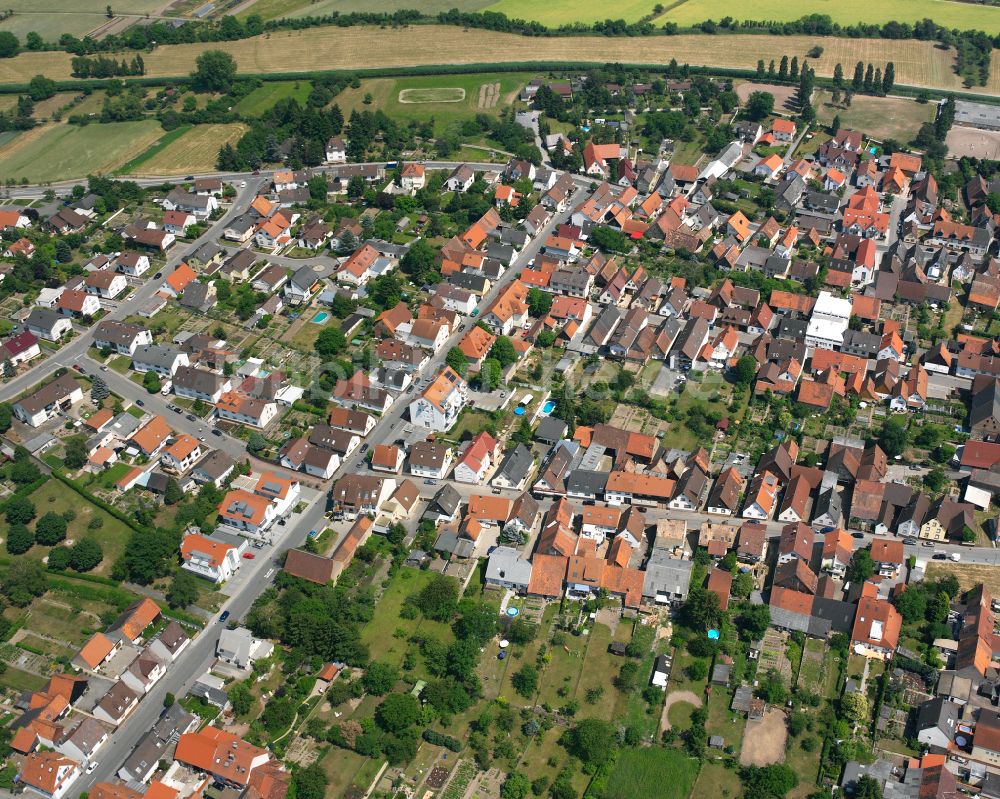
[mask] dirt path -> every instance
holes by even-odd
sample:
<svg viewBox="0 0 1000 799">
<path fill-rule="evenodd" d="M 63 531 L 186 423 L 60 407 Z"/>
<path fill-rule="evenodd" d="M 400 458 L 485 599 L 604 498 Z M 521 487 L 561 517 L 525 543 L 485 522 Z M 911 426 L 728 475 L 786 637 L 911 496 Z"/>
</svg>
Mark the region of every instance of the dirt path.
<svg viewBox="0 0 1000 799">
<path fill-rule="evenodd" d="M 673 691 L 668 694 L 661 715 L 660 730 L 664 731 L 672 729 L 668 717 L 670 708 L 675 704 L 683 702 L 690 704 L 697 708 L 701 707 L 703 703 L 702 698 L 690 691 Z"/>
</svg>

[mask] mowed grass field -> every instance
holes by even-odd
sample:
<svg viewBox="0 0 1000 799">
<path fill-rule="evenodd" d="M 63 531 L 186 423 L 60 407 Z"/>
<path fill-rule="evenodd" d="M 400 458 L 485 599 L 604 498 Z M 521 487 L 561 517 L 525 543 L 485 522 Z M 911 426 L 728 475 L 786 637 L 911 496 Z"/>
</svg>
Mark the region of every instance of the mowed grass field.
<svg viewBox="0 0 1000 799">
<path fill-rule="evenodd" d="M 944 26 L 962 29 L 979 29 L 995 34 L 1000 31 L 1000 8 L 951 0 L 884 0 L 874 3 L 863 0 L 807 0 L 792 5 L 778 0 L 758 0 L 753 4 L 740 6 L 718 0 L 685 0 L 679 3 L 668 4 L 669 10 L 656 19 L 657 23 L 672 21 L 681 26 L 690 26 L 708 19 L 718 20 L 728 15 L 738 20 L 794 20 L 810 14 L 822 14 L 830 16 L 834 21 L 846 25 L 860 23 L 882 24 L 890 21 L 913 22 L 929 18 Z M 572 13 L 566 8 L 577 6 L 570 0 L 559 0 L 545 5 L 547 15 L 553 7 L 563 6 L 562 13 Z M 506 3 L 527 3 L 523 0 L 502 0 L 490 10 L 501 10 Z"/>
<path fill-rule="evenodd" d="M 141 153 L 154 143 L 164 132 L 156 120 L 89 125 L 84 127 L 63 124 L 48 126 L 23 133 L 7 145 L 0 148 L 0 178 L 26 178 L 33 183 L 81 178 L 91 174 L 108 173 Z"/>
<path fill-rule="evenodd" d="M 961 82 L 953 72 L 954 52 L 937 49 L 932 43 L 912 40 L 858 39 L 758 35 L 722 36 L 691 35 L 624 38 L 594 36 L 539 38 L 446 26 L 427 25 L 402 28 L 355 27 L 347 28 L 327 27 L 277 33 L 233 42 L 162 46 L 145 56 L 147 77 L 184 76 L 193 70 L 197 56 L 206 50 L 223 48 L 233 55 L 241 72 L 258 74 L 439 64 L 464 65 L 491 62 L 587 61 L 597 63 L 621 62 L 662 65 L 674 57 L 681 63 L 724 67 L 755 68 L 758 58 L 779 60 L 783 55 L 798 54 L 802 56 L 818 43 L 825 48 L 821 58 L 809 61 L 821 76 L 831 76 L 837 62 L 847 69 L 859 60 L 880 64 L 890 61 L 895 63 L 897 83 L 947 89 L 961 89 Z M 63 52 L 32 52 L 0 60 L 0 83 L 26 83 L 39 72 L 55 79 L 70 79 L 71 55 Z M 1000 92 L 1000 59 L 994 59 L 989 91 Z"/>
<path fill-rule="evenodd" d="M 31 0 L 7 0 L 3 7 L 14 11 L 13 15 L 0 23 L 0 29 L 12 32 L 23 41 L 28 32 L 35 31 L 48 41 L 56 41 L 62 33 L 69 33 L 80 37 L 109 21 L 105 13 L 107 0 L 47 0 L 42 4 Z M 115 15 L 131 15 L 140 16 L 157 11 L 165 4 L 163 0 L 124 0 L 112 4 Z"/>
<path fill-rule="evenodd" d="M 619 754 L 603 795 L 604 799 L 633 799 L 644 796 L 656 796 L 662 799 L 687 799 L 699 773 L 699 762 L 677 750 L 652 747 L 638 749 L 623 749 Z"/>
<path fill-rule="evenodd" d="M 311 90 L 311 83 L 307 81 L 277 81 L 265 83 L 240 100 L 233 109 L 239 113 L 257 116 L 274 106 L 278 101 L 288 98 L 294 98 L 300 105 L 304 106 Z"/>
<path fill-rule="evenodd" d="M 190 173 L 211 171 L 215 170 L 219 149 L 226 143 L 235 143 L 249 127 L 241 123 L 213 124 L 195 126 L 178 138 L 152 153 L 148 158 L 139 157 L 129 171 L 131 174 L 162 175 L 182 175 Z"/>
<path fill-rule="evenodd" d="M 611 18 L 634 22 L 647 15 L 652 15 L 657 0 L 623 0 L 613 6 L 591 0 L 556 0 L 552 2 L 540 3 L 533 0 L 500 0 L 490 5 L 486 10 L 505 14 L 510 18 L 536 21 L 553 28 L 572 23 L 582 23 L 589 24 Z"/>
<path fill-rule="evenodd" d="M 365 79 L 357 89 L 348 87 L 334 99 L 347 118 L 354 111 L 379 109 L 395 118 L 421 121 L 433 118 L 438 133 L 450 123 L 474 117 L 478 113 L 497 114 L 499 110 L 510 105 L 523 85 L 536 75 L 532 73 L 485 73 L 479 74 L 422 76 L 409 78 L 385 78 Z M 496 103 L 480 104 L 480 87 L 500 84 Z M 371 104 L 364 104 L 365 95 L 371 95 Z M 464 96 L 460 100 L 458 90 L 464 91 Z M 403 103 L 399 100 L 402 91 Z"/>
<path fill-rule="evenodd" d="M 816 92 L 813 103 L 817 111 L 817 118 L 821 122 L 828 125 L 838 113 L 842 127 L 855 129 L 879 139 L 894 138 L 905 143 L 913 138 L 923 123 L 934 119 L 935 107 L 932 103 L 920 104 L 913 100 L 898 98 L 881 98 L 858 95 L 853 97 L 849 108 L 831 105 L 829 92 L 822 90 Z"/>
</svg>

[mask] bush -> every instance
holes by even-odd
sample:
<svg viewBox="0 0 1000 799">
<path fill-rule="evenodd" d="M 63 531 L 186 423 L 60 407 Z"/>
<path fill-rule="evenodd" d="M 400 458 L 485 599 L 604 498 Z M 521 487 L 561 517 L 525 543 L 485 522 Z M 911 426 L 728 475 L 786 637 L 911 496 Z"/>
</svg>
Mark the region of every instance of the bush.
<svg viewBox="0 0 1000 799">
<path fill-rule="evenodd" d="M 462 743 L 457 739 L 431 729 L 425 729 L 422 734 L 423 739 L 433 745 L 441 746 L 455 752 L 461 751 L 462 747 Z"/>
</svg>

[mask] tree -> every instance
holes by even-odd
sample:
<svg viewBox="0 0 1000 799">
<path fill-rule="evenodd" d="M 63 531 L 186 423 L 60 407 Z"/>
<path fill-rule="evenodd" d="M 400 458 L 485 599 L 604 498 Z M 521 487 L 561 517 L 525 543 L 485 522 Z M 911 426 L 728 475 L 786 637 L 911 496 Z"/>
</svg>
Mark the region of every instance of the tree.
<svg viewBox="0 0 1000 799">
<path fill-rule="evenodd" d="M 501 335 L 495 341 L 489 353 L 489 357 L 496 360 L 500 364 L 501 369 L 505 369 L 517 362 L 518 358 L 517 353 L 511 341 L 508 337 Z"/>
<path fill-rule="evenodd" d="M 246 447 L 248 452 L 251 454 L 256 455 L 263 451 L 268 444 L 261 434 L 254 432 L 249 436 Z"/>
<path fill-rule="evenodd" d="M 199 593 L 199 586 L 197 578 L 193 574 L 181 568 L 174 575 L 166 594 L 166 598 L 171 607 L 183 609 L 191 605 L 197 600 Z"/>
<path fill-rule="evenodd" d="M 36 102 L 48 99 L 54 96 L 56 92 L 56 82 L 42 75 L 36 75 L 30 80 L 28 88 L 28 94 L 31 99 Z"/>
<path fill-rule="evenodd" d="M 831 122 L 830 129 L 831 133 L 835 134 L 838 133 L 841 128 L 841 120 L 839 114 L 835 114 Z"/>
<path fill-rule="evenodd" d="M 884 452 L 891 458 L 903 453 L 907 444 L 907 421 L 904 415 L 891 415 L 884 421 L 879 438 L 879 443 Z"/>
<path fill-rule="evenodd" d="M 745 355 L 738 360 L 734 370 L 737 383 L 741 385 L 750 385 L 756 375 L 757 369 L 757 363 L 756 359 L 749 355 Z"/>
<path fill-rule="evenodd" d="M 12 407 L 9 403 L 0 403 L 0 433 L 6 432 L 11 426 L 13 416 Z"/>
<path fill-rule="evenodd" d="M 537 691 L 539 674 L 537 669 L 532 663 L 525 663 L 521 669 L 512 675 L 511 682 L 518 694 L 527 699 L 532 698 Z"/>
<path fill-rule="evenodd" d="M 47 566 L 49 570 L 58 571 L 63 571 L 69 568 L 71 557 L 71 551 L 68 547 L 62 546 L 57 546 L 50 550 L 47 561 Z"/>
<path fill-rule="evenodd" d="M 227 693 L 234 712 L 238 716 L 243 716 L 250 712 L 254 704 L 254 700 L 249 687 L 246 681 L 235 682 L 228 688 Z"/>
<path fill-rule="evenodd" d="M 864 83 L 864 64 L 861 60 L 856 63 L 851 84 L 852 89 L 856 92 L 862 90 Z"/>
<path fill-rule="evenodd" d="M 744 799 L 780 799 L 798 784 L 798 779 L 794 771 L 787 765 L 780 763 L 763 767 L 749 766 L 741 770 L 740 775 L 744 790 Z"/>
<path fill-rule="evenodd" d="M 67 525 L 66 520 L 60 515 L 53 512 L 46 512 L 37 522 L 35 528 L 35 534 L 37 542 L 45 546 L 54 546 L 66 538 Z"/>
<path fill-rule="evenodd" d="M 18 522 L 10 525 L 5 543 L 8 553 L 15 555 L 23 554 L 29 550 L 34 543 L 34 534 L 22 523 Z"/>
<path fill-rule="evenodd" d="M 872 558 L 870 548 L 858 549 L 853 555 L 850 563 L 846 572 L 846 579 L 854 583 L 862 583 L 874 574 L 874 562 Z"/>
<path fill-rule="evenodd" d="M 747 118 L 753 121 L 761 121 L 772 113 L 774 108 L 774 97 L 771 93 L 759 91 L 755 91 L 750 94 L 744 108 L 744 112 Z"/>
<path fill-rule="evenodd" d="M 894 86 L 895 79 L 894 63 L 892 62 L 887 62 L 882 80 L 882 94 L 888 94 Z"/>
<path fill-rule="evenodd" d="M 161 390 L 162 386 L 158 376 L 154 371 L 147 371 L 143 377 L 143 387 L 151 394 L 155 394 Z"/>
<path fill-rule="evenodd" d="M 196 70 L 191 74 L 192 80 L 192 86 L 196 92 L 209 92 L 228 93 L 232 86 L 237 74 L 237 66 L 234 58 L 227 52 L 220 50 L 207 50 L 196 58 Z"/>
<path fill-rule="evenodd" d="M 835 66 L 833 80 L 835 86 L 839 88 L 843 85 L 843 79 L 844 75 L 842 65 L 838 62 Z"/>
<path fill-rule="evenodd" d="M 164 493 L 164 503 L 167 505 L 174 505 L 182 501 L 184 497 L 183 491 L 175 479 L 169 478 L 166 485 Z"/>
<path fill-rule="evenodd" d="M 420 286 L 425 284 L 440 282 L 441 276 L 437 264 L 437 254 L 433 247 L 424 239 L 417 239 L 409 248 L 400 261 L 400 269 L 407 274 L 415 285 Z"/>
<path fill-rule="evenodd" d="M 924 475 L 923 482 L 932 492 L 937 493 L 944 487 L 948 480 L 943 469 L 938 466 Z"/>
<path fill-rule="evenodd" d="M 458 346 L 451 348 L 448 352 L 446 358 L 446 365 L 453 369 L 457 373 L 461 376 L 465 375 L 468 365 L 468 361 L 464 353 Z"/>
<path fill-rule="evenodd" d="M 16 55 L 19 48 L 19 41 L 16 36 L 8 31 L 0 31 L 0 58 L 9 58 Z"/>
<path fill-rule="evenodd" d="M 789 65 L 789 60 L 787 55 L 783 55 L 780 60 L 780 63 L 778 71 L 778 81 L 786 81 L 788 77 Z"/>
<path fill-rule="evenodd" d="M 70 568 L 78 572 L 87 572 L 97 567 L 103 559 L 103 549 L 97 540 L 89 535 L 78 540 L 71 549 Z"/>
<path fill-rule="evenodd" d="M 17 524 L 21 524 L 26 525 L 35 518 L 36 512 L 35 506 L 30 500 L 25 497 L 15 495 L 8 500 L 6 505 L 5 516 L 7 522 L 12 525 Z"/>
<path fill-rule="evenodd" d="M 684 624 L 691 629 L 700 632 L 710 629 L 719 629 L 723 615 L 721 609 L 718 595 L 703 588 L 698 587 L 689 592 L 688 597 L 680 611 L 680 617 Z"/>
<path fill-rule="evenodd" d="M 327 327 L 320 331 L 314 343 L 314 348 L 321 358 L 328 359 L 332 359 L 345 349 L 347 342 L 345 335 L 339 326 Z"/>
<path fill-rule="evenodd" d="M 531 784 L 527 776 L 520 772 L 515 771 L 510 773 L 502 785 L 500 793 L 501 799 L 526 799 L 531 789 Z"/>
<path fill-rule="evenodd" d="M 294 771 L 292 781 L 295 788 L 295 799 L 325 799 L 328 782 L 328 778 L 319 763 L 314 763 L 307 767 Z"/>
<path fill-rule="evenodd" d="M 757 640 L 763 637 L 770 625 L 770 611 L 768 605 L 748 605 L 738 614 L 735 620 L 736 625 L 741 631 L 747 640 Z"/>
<path fill-rule="evenodd" d="M 553 299 L 552 295 L 534 287 L 529 290 L 527 297 L 527 302 L 530 315 L 534 317 L 539 318 L 547 314 L 550 310 L 552 305 Z"/>
<path fill-rule="evenodd" d="M 375 719 L 379 726 L 391 733 L 400 733 L 415 725 L 421 720 L 422 710 L 419 701 L 410 693 L 403 694 L 393 693 L 386 697 L 376 710 Z"/>
<path fill-rule="evenodd" d="M 841 709 L 846 719 L 854 724 L 859 724 L 865 722 L 868 718 L 870 711 L 869 701 L 865 695 L 861 693 L 853 692 L 855 693 L 845 693 L 840 702 Z"/>
<path fill-rule="evenodd" d="M 290 697 L 286 696 L 279 698 L 272 698 L 268 701 L 260 718 L 265 730 L 272 735 L 286 731 L 294 720 L 296 709 Z"/>
<path fill-rule="evenodd" d="M 436 621 L 448 621 L 454 616 L 458 599 L 458 583 L 454 578 L 438 574 L 414 597 L 414 603 L 426 618 Z"/>
<path fill-rule="evenodd" d="M 93 378 L 91 393 L 91 398 L 95 405 L 100 405 L 101 401 L 110 395 L 110 390 L 105 380 L 99 374 Z"/>
<path fill-rule="evenodd" d="M 867 93 L 872 92 L 874 87 L 874 67 L 872 63 L 868 63 L 863 80 L 863 90 Z"/>
<path fill-rule="evenodd" d="M 614 728 L 610 722 L 595 718 L 589 718 L 581 721 L 566 734 L 567 748 L 587 766 L 595 768 L 606 762 L 616 749 L 617 741 Z"/>
<path fill-rule="evenodd" d="M 487 392 L 494 390 L 500 383 L 502 376 L 502 368 L 499 361 L 491 357 L 483 361 L 478 376 L 479 385 L 481 390 Z"/>
<path fill-rule="evenodd" d="M 878 780 L 868 774 L 861 776 L 855 783 L 853 793 L 854 799 L 882 799 L 883 792 Z"/>
<path fill-rule="evenodd" d="M 362 679 L 362 683 L 367 693 L 379 696 L 389 693 L 399 678 L 399 671 L 395 666 L 383 662 L 375 661 L 370 664 Z"/>
</svg>

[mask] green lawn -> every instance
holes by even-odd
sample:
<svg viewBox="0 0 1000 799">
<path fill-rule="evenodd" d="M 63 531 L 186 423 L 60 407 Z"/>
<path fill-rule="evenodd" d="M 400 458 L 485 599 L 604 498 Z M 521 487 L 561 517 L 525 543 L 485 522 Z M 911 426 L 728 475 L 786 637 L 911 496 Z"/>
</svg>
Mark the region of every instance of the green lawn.
<svg viewBox="0 0 1000 799">
<path fill-rule="evenodd" d="M 554 27 L 573 22 L 592 23 L 610 18 L 621 19 L 631 22 L 653 13 L 654 0 L 625 0 L 611 8 L 592 0 L 558 0 L 540 5 L 530 0 L 501 0 L 489 6 L 487 10 L 503 13 L 512 18 L 535 20 Z"/>
<path fill-rule="evenodd" d="M 81 38 L 108 22 L 105 11 L 107 3 L 102 0 L 48 0 L 44 5 L 26 0 L 9 0 L 3 8 L 15 11 L 12 16 L 0 23 L 0 30 L 13 32 L 23 41 L 29 32 L 35 31 L 47 41 L 56 42 L 62 34 L 67 33 Z M 143 15 L 154 12 L 163 6 L 162 0 L 126 0 L 113 6 L 114 14 Z"/>
<path fill-rule="evenodd" d="M 631 799 L 656 796 L 660 799 L 687 799 L 698 775 L 699 766 L 697 761 L 674 749 L 651 747 L 638 749 L 624 749 L 619 753 L 616 763 L 603 794 L 603 799 Z"/>
<path fill-rule="evenodd" d="M 860 95 L 853 97 L 849 108 L 832 105 L 830 93 L 826 90 L 818 90 L 814 101 L 818 121 L 824 125 L 829 125 L 835 116 L 839 114 L 841 127 L 859 130 L 865 135 L 881 140 L 893 138 L 905 143 L 913 138 L 923 123 L 934 119 L 935 107 L 932 103 L 921 104 L 911 99 L 891 97 L 871 97 Z M 1000 9 L 992 12 L 1000 15 Z"/>
<path fill-rule="evenodd" d="M 362 640 L 369 648 L 371 659 L 401 665 L 405 655 L 413 646 L 406 640 L 415 633 L 436 638 L 444 643 L 449 644 L 455 639 L 449 625 L 424 619 L 407 620 L 400 617 L 399 613 L 407 597 L 419 592 L 435 576 L 433 572 L 402 568 L 395 576 L 376 606 L 373 618 L 362 630 Z"/>
<path fill-rule="evenodd" d="M 240 100 L 234 108 L 235 111 L 252 116 L 259 116 L 282 99 L 291 98 L 295 99 L 301 106 L 305 106 L 306 100 L 311 90 L 311 83 L 307 81 L 275 81 L 265 83 Z"/>
<path fill-rule="evenodd" d="M 4 672 L 0 675 L 0 688 L 8 688 L 18 692 L 27 691 L 34 691 L 41 690 L 47 683 L 46 679 L 37 675 L 8 666 Z"/>
<path fill-rule="evenodd" d="M 741 796 L 742 792 L 742 785 L 736 770 L 727 768 L 723 763 L 716 761 L 706 761 L 702 766 L 695 787 L 694 796 L 700 796 L 717 797 L 721 799 L 728 799 Z"/>
<path fill-rule="evenodd" d="M 85 177 L 89 174 L 106 174 L 143 152 L 163 134 L 163 129 L 155 119 L 142 121 L 87 125 L 83 127 L 65 124 L 52 125 L 36 134 L 28 132 L 0 150 L 0 175 L 4 178 L 26 178 L 33 183 Z"/>
<path fill-rule="evenodd" d="M 721 686 L 714 686 L 708 701 L 708 718 L 705 726 L 710 735 L 721 735 L 724 739 L 727 746 L 732 746 L 735 751 L 739 753 L 742 743 L 745 722 L 741 715 L 730 710 L 731 692 Z"/>
<path fill-rule="evenodd" d="M 96 538 L 103 548 L 104 559 L 92 573 L 102 575 L 109 573 L 114 562 L 123 550 L 131 531 L 125 524 L 86 500 L 77 493 L 59 481 L 51 479 L 29 496 L 35 507 L 38 518 L 51 511 L 60 515 L 71 509 L 76 515 L 67 525 L 67 539 L 77 540 L 87 534 Z M 28 551 L 27 556 L 41 559 L 51 549 L 37 544 Z M 0 537 L 6 537 L 8 528 L 7 522 L 0 518 Z M 101 526 L 94 529 L 89 528 L 91 519 L 101 518 Z"/>
</svg>

